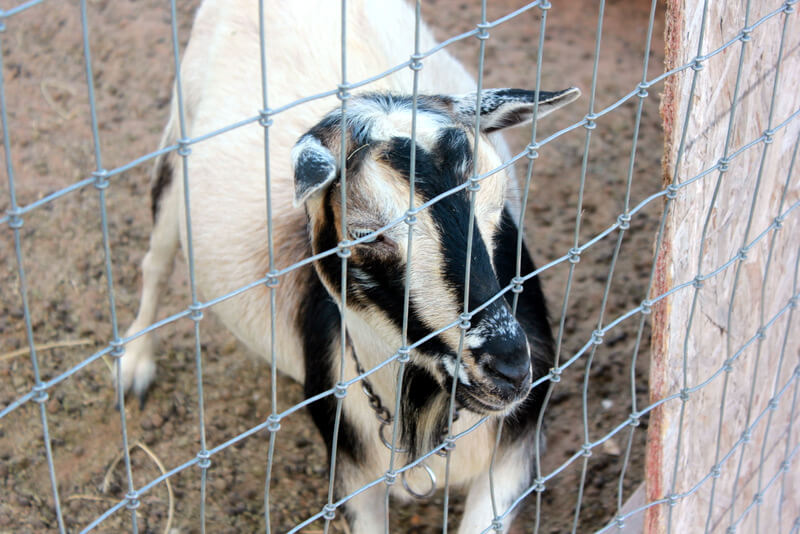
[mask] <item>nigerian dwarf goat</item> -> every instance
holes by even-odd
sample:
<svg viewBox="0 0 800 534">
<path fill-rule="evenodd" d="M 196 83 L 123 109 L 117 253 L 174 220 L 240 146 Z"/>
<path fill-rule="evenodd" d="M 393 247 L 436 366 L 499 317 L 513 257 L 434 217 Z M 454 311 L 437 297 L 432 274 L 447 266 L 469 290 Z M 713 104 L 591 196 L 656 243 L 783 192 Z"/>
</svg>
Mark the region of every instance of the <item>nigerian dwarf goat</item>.
<svg viewBox="0 0 800 534">
<path fill-rule="evenodd" d="M 502 140 L 488 134 L 532 120 L 534 93 L 515 89 L 486 90 L 481 99 L 481 132 L 475 133 L 475 82 L 460 64 L 444 51 L 425 59 L 419 82 L 416 146 L 411 146 L 412 73 L 409 68 L 371 84 L 368 92 L 354 94 L 347 103 L 346 134 L 341 136 L 341 112 L 335 97 L 313 100 L 276 115 L 269 132 L 275 264 L 278 269 L 365 235 L 402 216 L 408 208 L 411 149 L 416 150 L 416 206 L 501 164 Z M 408 224 L 400 224 L 352 248 L 348 264 L 346 309 L 340 309 L 341 261 L 335 254 L 280 277 L 277 289 L 276 357 L 278 369 L 304 385 L 307 397 L 333 388 L 339 377 L 341 313 L 346 314 L 348 355 L 344 362 L 346 380 L 356 375 L 356 358 L 366 370 L 395 354 L 400 345 L 406 271 L 410 270 L 409 344 L 457 320 L 464 300 L 469 194 L 464 189 L 417 213 L 410 264 L 406 264 Z M 501 298 L 473 316 L 466 334 L 460 369 L 455 368 L 460 329 L 448 329 L 413 350 L 405 371 L 399 423 L 399 468 L 441 443 L 446 433 L 450 387 L 456 378 L 459 415 L 453 432 L 461 432 L 489 413 L 490 421 L 455 442 L 449 483 L 470 488 L 461 532 L 479 532 L 492 523 L 488 470 L 499 421 L 507 415 L 494 472 L 499 514 L 531 483 L 535 428 L 544 388 L 530 389 L 531 382 L 547 373 L 552 363 L 552 338 L 538 278 L 525 282 L 515 319 L 506 300 Z M 263 277 L 268 270 L 264 143 L 263 128 L 253 123 L 192 145 L 188 164 L 196 282 L 202 298 L 215 298 Z M 255 114 L 261 105 L 258 2 L 247 0 L 207 0 L 200 6 L 181 66 L 187 137 L 195 137 Z M 269 103 L 274 107 L 335 87 L 341 81 L 338 1 L 270 2 L 265 10 Z M 504 171 L 482 181 L 476 199 L 468 307 L 474 309 L 509 284 L 515 273 L 519 190 Z M 151 191 L 154 223 L 149 250 L 143 262 L 143 289 L 139 312 L 129 334 L 151 325 L 180 240 L 187 251 L 182 157 L 172 151 L 158 160 Z M 414 13 L 400 0 L 374 2 L 354 0 L 348 10 L 347 78 L 359 81 L 407 60 L 413 50 Z M 348 389 L 339 434 L 335 490 L 341 498 L 387 471 L 390 453 L 379 435 L 380 423 L 360 386 Z M 256 354 L 270 358 L 269 289 L 260 286 L 214 306 L 222 322 Z M 152 336 L 146 335 L 130 343 L 122 360 L 122 388 L 143 396 L 155 375 Z M 379 485 L 346 502 L 343 510 L 355 533 L 368 534 L 383 530 L 385 486 Z M 394 362 L 368 378 L 375 395 L 393 412 L 399 363 Z M 433 455 L 425 469 L 411 469 L 405 482 L 417 492 L 444 481 L 445 459 Z M 336 400 L 331 394 L 308 407 L 330 451 Z M 578 89 L 540 93 L 539 117 L 577 98 Z M 173 98 L 171 114 L 161 146 L 173 145 L 181 138 L 177 98 Z M 346 151 L 347 235 L 343 235 L 339 157 L 342 142 Z M 436 45 L 429 29 L 422 28 L 422 49 Z M 522 249 L 522 274 L 534 269 L 529 253 Z M 408 497 L 401 484 L 394 484 L 392 494 Z M 474 135 L 481 135 L 477 154 L 473 154 Z"/>
</svg>

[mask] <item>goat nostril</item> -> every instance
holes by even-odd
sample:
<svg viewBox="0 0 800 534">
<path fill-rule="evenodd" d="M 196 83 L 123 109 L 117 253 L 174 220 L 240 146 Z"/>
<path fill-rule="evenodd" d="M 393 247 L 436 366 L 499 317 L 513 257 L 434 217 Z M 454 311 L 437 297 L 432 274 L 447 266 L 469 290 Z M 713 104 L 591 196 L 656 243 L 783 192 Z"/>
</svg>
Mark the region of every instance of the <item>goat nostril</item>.
<svg viewBox="0 0 800 534">
<path fill-rule="evenodd" d="M 500 360 L 496 360 L 492 367 L 493 374 L 501 382 L 507 383 L 507 386 L 502 389 L 510 388 L 515 390 L 521 388 L 527 381 L 530 377 L 531 373 L 530 363 L 527 356 L 522 363 L 521 361 L 508 362 Z M 499 384 L 502 388 L 505 384 Z"/>
</svg>

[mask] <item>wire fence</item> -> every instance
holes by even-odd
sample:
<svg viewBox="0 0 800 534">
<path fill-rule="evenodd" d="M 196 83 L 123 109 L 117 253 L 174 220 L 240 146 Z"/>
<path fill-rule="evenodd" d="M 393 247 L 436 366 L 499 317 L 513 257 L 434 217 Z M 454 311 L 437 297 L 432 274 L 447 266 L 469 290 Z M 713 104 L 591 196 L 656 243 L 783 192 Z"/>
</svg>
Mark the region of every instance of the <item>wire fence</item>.
<svg viewBox="0 0 800 534">
<path fill-rule="evenodd" d="M 694 58 L 648 79 L 654 23 L 657 15 L 657 0 L 651 2 L 641 81 L 607 107 L 597 107 L 596 93 L 604 21 L 605 0 L 599 0 L 592 76 L 587 111 L 581 120 L 540 139 L 534 119 L 528 146 L 488 173 L 470 176 L 463 184 L 421 205 L 414 205 L 414 161 L 411 151 L 411 193 L 408 211 L 376 232 L 413 222 L 414 216 L 444 198 L 465 190 L 469 194 L 471 209 L 475 209 L 475 192 L 481 183 L 517 163 L 525 166 L 520 228 L 535 223 L 525 218 L 537 158 L 545 146 L 559 141 L 570 132 L 585 131 L 571 249 L 532 272 L 516 272 L 516 278 L 480 307 L 469 309 L 469 270 L 468 264 L 464 303 L 460 319 L 429 335 L 413 341 L 408 337 L 408 280 L 404 297 L 404 329 L 396 353 L 379 365 L 351 378 L 345 377 L 346 325 L 342 318 L 338 383 L 328 390 L 279 412 L 274 340 L 276 339 L 276 294 L 285 275 L 327 257 L 339 256 L 342 276 L 346 281 L 349 249 L 374 236 L 340 243 L 339 246 L 279 270 L 275 267 L 271 223 L 268 225 L 269 271 L 236 291 L 204 301 L 199 298 L 194 270 L 189 184 L 192 146 L 256 122 L 264 129 L 267 211 L 272 221 L 269 133 L 276 115 L 315 99 L 338 96 L 341 107 L 343 132 L 351 93 L 404 69 L 413 70 L 415 92 L 411 95 L 416 111 L 418 75 L 427 58 L 458 41 L 479 39 L 478 95 L 482 87 L 489 31 L 525 13 L 538 13 L 540 24 L 537 51 L 536 85 L 538 94 L 548 15 L 561 2 L 533 1 L 495 20 L 488 20 L 486 0 L 482 2 L 481 19 L 472 30 L 449 38 L 430 50 L 420 50 L 420 4 L 416 2 L 416 50 L 409 51 L 409 59 L 368 79 L 351 81 L 347 78 L 347 0 L 342 1 L 342 78 L 338 87 L 271 109 L 267 96 L 269 35 L 260 26 L 262 109 L 254 109 L 250 117 L 195 137 L 189 137 L 184 113 L 176 0 L 170 2 L 173 56 L 180 119 L 180 141 L 114 168 L 106 168 L 98 125 L 87 0 L 80 1 L 81 28 L 93 141 L 94 171 L 85 178 L 27 204 L 19 205 L 16 190 L 3 65 L 3 30 L 16 22 L 15 16 L 29 9 L 40 9 L 46 17 L 44 0 L 21 3 L 0 12 L 0 93 L 9 208 L 0 223 L 12 235 L 18 287 L 34 382 L 28 391 L 1 408 L 0 420 L 30 403 L 37 407 L 50 480 L 55 524 L 60 532 L 67 532 L 45 405 L 53 389 L 104 357 L 112 357 L 117 380 L 120 383 L 120 359 L 128 343 L 165 326 L 189 318 L 194 328 L 198 436 L 201 445 L 194 456 L 140 486 L 135 483 L 125 406 L 127 400 L 120 389 L 117 394 L 126 495 L 81 529 L 82 533 L 99 529 L 110 516 L 126 511 L 133 533 L 142 530 L 140 503 L 155 488 L 191 468 L 200 468 L 200 531 L 205 531 L 208 473 L 215 455 L 265 430 L 269 436 L 264 490 L 264 524 L 269 533 L 273 520 L 270 499 L 274 484 L 281 484 L 274 467 L 276 442 L 282 423 L 292 414 L 324 398 L 336 398 L 335 422 L 326 505 L 299 522 L 289 532 L 298 532 L 322 520 L 327 530 L 344 503 L 375 486 L 390 488 L 404 474 L 438 453 L 446 453 L 489 418 L 458 434 L 453 429 L 455 380 L 451 394 L 448 433 L 438 446 L 405 465 L 400 465 L 393 449 L 386 471 L 353 493 L 337 498 L 334 484 L 342 403 L 350 388 L 389 365 L 397 365 L 397 396 L 392 403 L 394 413 L 400 412 L 403 370 L 410 351 L 447 330 L 459 331 L 461 348 L 469 320 L 497 300 L 514 294 L 514 303 L 523 283 L 560 265 L 568 270 L 556 331 L 556 360 L 551 372 L 531 385 L 560 382 L 562 374 L 573 366 L 583 366 L 581 442 L 578 449 L 556 468 L 546 472 L 538 439 L 535 454 L 535 479 L 507 509 L 494 509 L 493 523 L 481 526 L 483 533 L 502 528 L 524 502 L 534 502 L 536 519 L 524 529 L 539 532 L 547 486 L 566 469 L 580 467 L 571 532 L 579 532 L 590 457 L 601 445 L 616 437 L 626 439 L 616 492 L 604 497 L 616 505 L 601 532 L 621 529 L 639 516 L 660 517 L 667 531 L 680 532 L 673 517 L 675 506 L 701 491 L 711 491 L 707 516 L 703 518 L 706 533 L 725 527 L 732 533 L 754 514 L 760 514 L 767 495 L 780 507 L 776 519 L 784 521 L 783 508 L 797 510 L 796 496 L 792 492 L 799 442 L 795 440 L 799 378 L 794 317 L 799 297 L 800 250 L 795 240 L 778 231 L 788 223 L 797 224 L 798 108 L 784 116 L 774 116 L 775 102 L 786 96 L 779 91 L 784 56 L 794 52 L 787 44 L 787 30 L 796 18 L 796 1 L 772 2 L 775 5 L 758 20 L 751 20 L 749 0 L 743 21 L 728 21 L 730 37 L 721 44 L 705 41 L 701 32 Z M 25 217 L 79 191 L 95 187 L 102 238 L 111 338 L 104 347 L 45 381 L 41 373 L 29 299 L 34 280 L 27 279 L 22 244 Z M 115 294 L 113 243 L 109 236 L 107 189 L 115 186 L 115 178 L 164 154 L 176 152 L 185 163 L 182 165 L 185 199 L 187 253 L 191 303 L 183 309 L 129 336 L 120 335 Z M 261 423 L 219 444 L 208 443 L 206 430 L 202 336 L 200 328 L 205 310 L 254 289 L 267 286 L 271 311 L 271 413 Z M 670 212 L 699 185 L 717 177 L 717 184 L 738 159 L 761 150 L 762 158 L 777 157 L 766 150 L 778 136 L 794 135 L 788 170 L 777 194 L 778 208 L 767 226 L 756 228 L 750 222 L 741 238 L 741 246 L 724 260 L 710 267 L 704 263 L 707 223 L 714 216 L 719 184 L 709 202 L 702 204 L 705 221 L 696 270 L 672 273 L 673 284 L 665 285 L 659 278 Z M 768 258 L 773 258 L 778 247 L 796 247 L 792 268 L 783 274 L 790 289 L 787 293 L 767 294 L 770 259 L 763 273 L 758 326 L 737 326 L 747 332 L 743 342 L 728 336 L 725 364 L 690 382 L 686 369 L 694 314 L 705 283 L 733 276 L 738 281 L 749 252 L 766 245 Z M 726 384 L 738 361 L 753 357 L 748 351 L 759 346 L 771 331 L 784 329 L 766 408 L 753 401 L 757 380 L 747 392 L 733 392 L 724 386 L 718 404 L 721 407 L 713 465 L 706 472 L 693 471 L 688 485 L 678 485 L 679 473 L 687 472 L 685 448 L 699 446 L 682 437 L 688 401 L 710 390 L 710 385 Z M 635 103 L 635 120 L 622 211 L 608 226 L 590 239 L 581 242 L 585 191 L 592 141 L 599 120 L 629 103 Z M 652 88 L 682 74 L 692 78 L 675 159 L 667 185 L 635 205 L 630 202 L 644 100 L 652 98 Z M 693 295 L 681 357 L 684 370 L 679 386 L 643 405 L 637 401 L 636 360 L 641 357 L 648 324 L 655 316 L 664 318 L 665 303 L 678 295 Z M 591 370 L 600 345 L 624 322 L 638 322 L 634 352 L 631 354 L 630 414 L 602 436 L 592 436 L 589 422 L 589 387 Z M 740 46 L 735 88 L 730 102 L 725 147 L 710 147 L 713 158 L 706 161 L 703 170 L 686 176 L 682 164 L 690 134 L 696 85 L 703 82 L 703 67 L 720 60 Z M 634 450 L 634 435 L 642 420 L 666 406 L 678 407 L 676 446 L 665 462 L 674 466 L 658 490 L 649 491 L 646 502 L 632 509 L 622 509 L 626 497 L 623 490 L 631 455 L 643 452 Z M 649 280 L 639 305 L 616 317 L 609 317 L 606 310 L 624 240 L 633 221 L 647 207 L 663 205 Z M 576 267 L 587 250 L 611 239 L 614 243 L 593 335 L 573 354 L 566 352 L 564 339 Z M 776 57 L 769 117 L 747 116 L 736 104 L 742 99 L 739 82 L 746 79 L 742 59 L 747 49 L 774 38 L 760 30 L 775 21 L 781 21 L 780 48 Z M 747 454 L 758 455 L 758 489 L 750 502 L 738 502 L 735 481 L 727 520 L 719 522 L 713 496 L 721 474 L 743 481 L 742 465 Z M 747 412 L 741 436 L 731 443 L 721 439 L 727 395 L 747 395 Z M 733 146 L 731 132 L 738 121 L 759 121 L 767 123 L 761 134 L 740 145 Z M 780 447 L 780 462 L 774 472 L 764 471 L 768 448 Z M 445 484 L 442 531 L 446 531 L 450 509 L 449 485 Z M 746 218 L 752 222 L 763 165 L 754 180 L 753 202 Z M 800 532 L 800 515 L 779 527 L 779 532 Z M 780 407 L 787 423 L 779 434 L 775 420 Z M 344 211 L 347 177 L 343 169 L 340 178 Z M 757 452 L 751 437 L 763 431 L 762 447 Z M 777 303 L 777 312 L 766 315 L 764 300 Z M 547 389 L 543 412 L 546 413 L 555 388 Z M 396 417 L 390 434 L 395 445 L 398 434 Z M 733 310 L 737 281 L 727 303 Z M 408 232 L 408 257 L 411 262 L 412 232 Z M 347 292 L 342 292 L 340 306 L 347 308 Z M 703 17 L 709 12 L 708 0 L 703 4 Z M 263 22 L 263 2 L 258 3 Z M 472 216 L 468 242 L 471 245 Z"/>
</svg>

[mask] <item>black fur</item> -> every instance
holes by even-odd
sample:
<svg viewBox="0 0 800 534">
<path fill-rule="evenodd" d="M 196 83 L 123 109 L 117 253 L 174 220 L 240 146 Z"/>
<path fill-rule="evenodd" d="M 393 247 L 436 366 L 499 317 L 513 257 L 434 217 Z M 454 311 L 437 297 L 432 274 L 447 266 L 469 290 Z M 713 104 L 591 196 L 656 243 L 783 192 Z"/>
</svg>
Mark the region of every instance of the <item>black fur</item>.
<svg viewBox="0 0 800 534">
<path fill-rule="evenodd" d="M 339 339 L 340 325 L 340 315 L 338 307 L 310 267 L 306 267 L 308 274 L 306 290 L 298 316 L 298 326 L 302 337 L 305 360 L 305 377 L 304 390 L 306 399 L 330 389 L 337 383 L 338 372 L 335 366 L 336 358 L 331 358 L 331 351 Z M 311 404 L 308 408 L 317 427 L 322 435 L 330 454 L 333 441 L 334 423 L 337 399 L 331 395 Z M 359 434 L 348 420 L 345 411 L 341 417 L 338 437 L 337 450 L 356 463 L 363 463 L 365 447 Z"/>
<path fill-rule="evenodd" d="M 523 328 L 530 344 L 534 381 L 547 374 L 552 366 L 554 359 L 554 342 L 548 319 L 547 305 L 540 284 L 539 277 L 535 277 L 523 283 L 523 292 L 519 294 L 516 318 Z M 504 287 L 509 284 L 516 274 L 516 252 L 518 229 L 507 207 L 503 214 L 495 239 L 494 262 L 499 284 Z M 532 390 L 525 402 L 506 420 L 503 438 L 504 443 L 512 443 L 521 436 L 535 429 L 536 424 L 548 383 L 545 382 Z M 528 250 L 523 241 L 521 260 L 521 275 L 525 276 L 536 269 Z M 513 301 L 513 292 L 507 292 L 505 297 L 510 306 Z"/>
<path fill-rule="evenodd" d="M 155 180 L 151 187 L 151 210 L 153 221 L 157 218 L 160 202 L 165 189 L 171 184 L 173 171 L 172 166 L 166 156 L 162 156 L 159 161 L 157 167 Z"/>
</svg>

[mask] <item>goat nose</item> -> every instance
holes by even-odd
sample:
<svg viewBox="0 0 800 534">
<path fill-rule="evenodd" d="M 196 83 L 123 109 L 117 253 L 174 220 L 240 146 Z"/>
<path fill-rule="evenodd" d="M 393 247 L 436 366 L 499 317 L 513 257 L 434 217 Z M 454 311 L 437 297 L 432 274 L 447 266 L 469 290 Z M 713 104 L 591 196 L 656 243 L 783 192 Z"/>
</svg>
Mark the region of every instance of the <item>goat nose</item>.
<svg viewBox="0 0 800 534">
<path fill-rule="evenodd" d="M 531 378 L 530 355 L 526 340 L 522 332 L 518 332 L 510 337 L 498 337 L 487 340 L 481 348 L 484 352 L 492 357 L 487 370 L 498 388 L 507 395 L 514 395 L 526 387 Z"/>
</svg>

